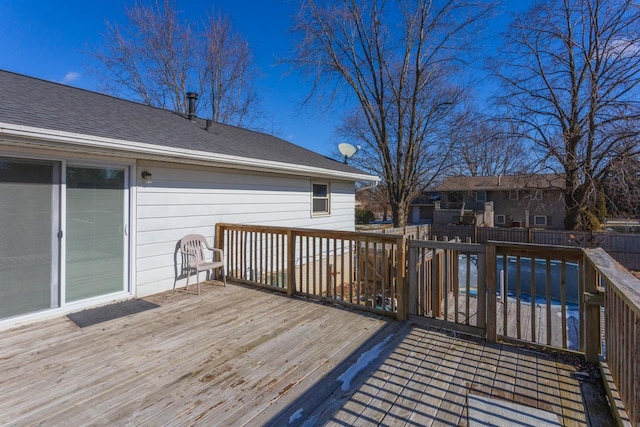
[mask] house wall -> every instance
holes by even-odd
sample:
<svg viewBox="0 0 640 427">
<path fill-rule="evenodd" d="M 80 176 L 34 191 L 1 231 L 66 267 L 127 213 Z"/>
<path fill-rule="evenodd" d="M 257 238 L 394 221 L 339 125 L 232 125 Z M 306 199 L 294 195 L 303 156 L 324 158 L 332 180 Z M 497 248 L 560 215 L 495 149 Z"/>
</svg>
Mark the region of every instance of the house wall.
<svg viewBox="0 0 640 427">
<path fill-rule="evenodd" d="M 506 226 L 511 226 L 513 221 L 519 221 L 524 226 L 528 225 L 533 228 L 539 228 L 560 229 L 564 227 L 564 206 L 561 191 L 543 191 L 541 199 L 538 200 L 533 198 L 535 193 L 527 190 L 522 190 L 518 192 L 518 200 L 509 200 L 509 192 L 488 192 L 488 200 L 494 201 L 494 215 L 505 215 L 506 219 Z M 547 226 L 534 225 L 534 217 L 538 215 L 547 217 Z M 502 226 L 496 220 L 494 222 L 496 226 Z M 525 216 L 528 212 L 528 218 Z"/>
<path fill-rule="evenodd" d="M 201 167 L 188 167 L 166 163 L 139 162 L 138 166 L 136 244 L 136 295 L 143 296 L 174 288 L 178 267 L 178 241 L 183 236 L 192 233 L 202 234 L 213 244 L 216 223 L 220 222 L 351 231 L 355 229 L 354 210 L 354 182 L 332 181 L 302 177 L 258 173 Z M 318 216 L 311 215 L 311 182 L 326 183 L 330 185 L 330 214 Z M 141 170 L 147 170 L 153 174 L 153 183 L 145 184 L 139 176 Z M 179 279 L 176 286 L 184 286 L 185 280 Z"/>
<path fill-rule="evenodd" d="M 428 224 L 433 222 L 434 212 L 434 204 L 429 204 L 427 205 L 412 205 L 411 208 L 410 222 L 413 224 Z"/>
<path fill-rule="evenodd" d="M 533 228 L 562 229 L 564 225 L 564 204 L 561 190 L 543 190 L 540 199 L 534 199 L 535 191 L 518 190 L 518 200 L 510 200 L 508 191 L 487 191 L 487 201 L 493 202 L 494 220 L 494 226 L 512 226 L 513 222 L 519 222 L 524 226 L 528 225 Z M 465 210 L 477 211 L 484 210 L 484 202 L 476 202 L 476 193 L 471 191 L 462 193 L 462 200 L 457 199 L 452 201 L 449 193 L 445 192 L 442 196 L 442 210 L 434 211 L 433 224 L 447 224 L 452 222 L 452 218 L 459 214 L 463 201 Z M 548 219 L 546 226 L 534 225 L 535 216 L 544 216 Z M 505 224 L 498 223 L 495 219 L 497 215 L 505 215 Z"/>
</svg>

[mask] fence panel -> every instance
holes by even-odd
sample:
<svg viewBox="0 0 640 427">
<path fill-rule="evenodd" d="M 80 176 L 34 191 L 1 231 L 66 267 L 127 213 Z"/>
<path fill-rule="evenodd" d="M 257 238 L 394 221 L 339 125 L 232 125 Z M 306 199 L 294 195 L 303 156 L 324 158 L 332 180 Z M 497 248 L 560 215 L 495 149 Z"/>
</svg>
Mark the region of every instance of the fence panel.
<svg viewBox="0 0 640 427">
<path fill-rule="evenodd" d="M 488 241 L 501 241 L 525 243 L 528 241 L 528 233 L 527 229 L 519 228 L 501 228 L 479 227 L 477 230 L 477 239 L 476 243 L 484 244 Z"/>
<path fill-rule="evenodd" d="M 471 242 L 477 243 L 477 234 L 476 232 L 477 228 L 472 226 L 441 225 L 431 225 L 431 234 L 430 239 L 435 239 L 442 240 L 446 237 L 453 238 L 458 237 L 462 241 L 471 240 Z"/>
<path fill-rule="evenodd" d="M 422 239 L 436 239 L 441 240 L 445 237 L 460 237 L 463 241 L 470 238 L 473 243 L 485 243 L 489 241 L 498 241 L 560 246 L 572 246 L 586 248 L 601 247 L 617 261 L 629 269 L 640 272 L 640 234 L 609 232 L 587 232 L 556 230 L 526 229 L 520 228 L 476 227 L 449 225 L 431 225 L 431 233 Z M 396 231 L 401 234 L 402 229 Z"/>
</svg>

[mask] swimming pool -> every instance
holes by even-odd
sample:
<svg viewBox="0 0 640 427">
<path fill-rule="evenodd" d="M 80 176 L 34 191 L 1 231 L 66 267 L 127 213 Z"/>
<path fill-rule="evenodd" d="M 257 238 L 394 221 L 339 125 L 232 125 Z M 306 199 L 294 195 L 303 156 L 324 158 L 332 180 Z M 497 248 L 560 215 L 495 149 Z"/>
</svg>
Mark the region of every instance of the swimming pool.
<svg viewBox="0 0 640 427">
<path fill-rule="evenodd" d="M 517 277 L 517 257 L 508 255 L 506 272 L 504 268 L 503 256 L 497 256 L 498 296 L 504 295 L 514 298 L 518 296 Z M 579 277 L 578 264 L 566 262 L 565 267 L 565 300 L 567 304 L 574 305 L 578 304 L 579 298 Z M 546 278 L 547 277 L 546 260 L 536 258 L 534 270 L 535 304 L 547 304 Z M 551 260 L 549 269 L 550 277 L 550 305 L 560 305 L 562 300 L 562 265 L 560 261 Z M 519 297 L 522 302 L 532 302 L 531 289 L 531 278 L 532 264 L 530 258 L 520 257 L 520 282 Z M 470 270 L 469 291 L 470 295 L 477 295 L 477 255 L 471 255 L 469 261 Z M 462 253 L 459 257 L 459 286 L 463 293 L 466 292 L 467 262 L 466 256 Z"/>
</svg>

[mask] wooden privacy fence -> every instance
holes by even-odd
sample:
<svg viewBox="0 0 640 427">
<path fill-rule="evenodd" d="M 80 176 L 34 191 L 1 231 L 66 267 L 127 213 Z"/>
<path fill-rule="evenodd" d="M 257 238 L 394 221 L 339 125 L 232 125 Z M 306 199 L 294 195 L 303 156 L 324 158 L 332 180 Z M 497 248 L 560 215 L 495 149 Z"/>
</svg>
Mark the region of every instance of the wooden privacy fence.
<svg viewBox="0 0 640 427">
<path fill-rule="evenodd" d="M 371 310 L 402 319 L 407 316 L 404 308 L 405 240 L 404 236 L 379 234 L 243 225 L 220 223 L 216 226 L 217 246 L 225 251 L 227 274 L 234 280 L 267 287 L 293 295 L 298 294 Z"/>
<path fill-rule="evenodd" d="M 527 228 L 476 227 L 468 226 L 444 225 L 426 225 L 419 227 L 420 233 L 430 239 L 437 239 L 441 240 L 443 236 L 458 237 L 463 240 L 471 239 L 472 242 L 484 244 L 489 241 L 498 241 L 524 243 L 531 243 L 545 245 L 573 246 L 582 248 L 601 247 L 619 263 L 632 270 L 640 271 L 640 233 L 594 232 L 583 232 L 559 230 L 550 230 Z M 402 229 L 392 229 L 396 233 L 400 233 Z"/>
</svg>

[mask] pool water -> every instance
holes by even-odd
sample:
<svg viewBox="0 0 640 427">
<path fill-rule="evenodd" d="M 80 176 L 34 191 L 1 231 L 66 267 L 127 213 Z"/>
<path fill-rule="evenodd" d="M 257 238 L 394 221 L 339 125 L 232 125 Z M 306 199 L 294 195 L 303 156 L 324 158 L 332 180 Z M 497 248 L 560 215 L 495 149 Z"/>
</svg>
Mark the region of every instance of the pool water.
<svg viewBox="0 0 640 427">
<path fill-rule="evenodd" d="M 517 298 L 517 257 L 507 257 L 507 270 L 504 272 L 503 257 L 498 255 L 497 259 L 498 287 L 498 295 L 502 295 L 503 291 L 508 297 Z M 565 292 L 564 299 L 567 305 L 577 305 L 579 300 L 579 278 L 578 265 L 574 263 L 565 263 Z M 536 260 L 534 271 L 535 297 L 535 304 L 546 304 L 547 297 L 546 280 L 547 275 L 546 268 L 546 260 Z M 561 288 L 562 278 L 562 263 L 558 261 L 551 261 L 549 272 L 551 286 L 549 290 L 552 305 L 560 305 L 563 297 Z M 519 295 L 522 302 L 531 302 L 531 258 L 520 257 L 520 284 Z M 477 256 L 473 255 L 470 258 L 470 281 L 469 295 L 477 295 Z M 462 294 L 466 293 L 466 284 L 467 268 L 466 255 L 459 255 L 459 285 Z"/>
</svg>

